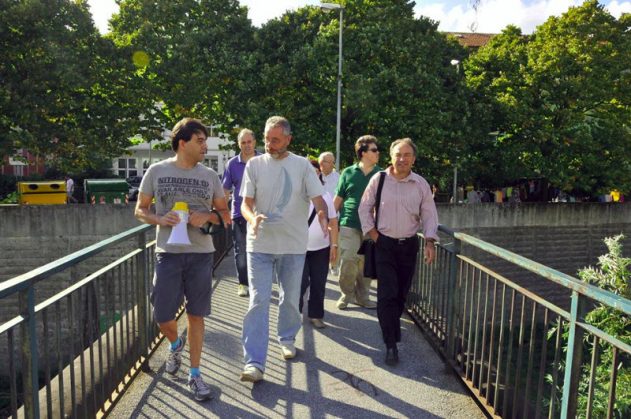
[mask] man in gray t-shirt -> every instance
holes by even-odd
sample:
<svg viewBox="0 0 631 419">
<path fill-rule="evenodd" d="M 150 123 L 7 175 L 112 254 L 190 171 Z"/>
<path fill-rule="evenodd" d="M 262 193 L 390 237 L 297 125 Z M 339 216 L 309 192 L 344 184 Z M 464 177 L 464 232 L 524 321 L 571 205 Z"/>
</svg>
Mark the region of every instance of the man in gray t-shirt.
<svg viewBox="0 0 631 419">
<path fill-rule="evenodd" d="M 323 191 L 322 185 L 308 160 L 286 151 L 291 139 L 291 130 L 288 121 L 282 117 L 275 116 L 268 119 L 265 128 L 265 146 L 266 154 L 251 158 L 246 165 L 241 191 L 243 199 L 241 213 L 248 222 L 247 247 L 247 258 L 250 299 L 250 306 L 243 323 L 242 341 L 244 349 L 245 366 L 241 376 L 242 381 L 257 382 L 263 378 L 269 341 L 269 310 L 274 272 L 279 280 L 279 302 L 277 332 L 283 358 L 288 359 L 295 357 L 296 351 L 294 346 L 295 338 L 301 326 L 301 317 L 298 307 L 302 274 L 307 246 L 309 200 L 313 201 L 323 233 L 328 236 L 327 206 L 322 197 Z"/>
<path fill-rule="evenodd" d="M 230 223 L 230 216 L 222 186 L 216 172 L 200 163 L 204 159 L 207 149 L 206 139 L 208 134 L 204 125 L 198 120 L 185 118 L 175 125 L 172 136 L 172 147 L 177 156 L 150 166 L 143 177 L 134 216 L 145 223 L 157 225 L 157 236 L 155 272 L 151 299 L 154 317 L 162 332 L 171 343 L 171 350 L 166 363 L 166 371 L 172 375 L 176 374 L 181 364 L 181 357 L 187 336 L 179 336 L 175 316 L 185 297 L 189 327 L 188 336 L 190 359 L 190 370 L 188 385 L 195 399 L 201 401 L 210 398 L 210 389 L 203 381 L 199 371 L 204 330 L 204 316 L 210 315 L 210 299 L 214 248 L 211 237 L 202 233 L 199 228 L 208 223 Z M 185 238 L 181 237 L 174 243 L 168 243 L 172 230 L 180 221 L 180 216 L 173 210 L 176 202 L 185 203 L 189 210 L 186 231 L 190 244 L 183 244 Z M 155 198 L 155 212 L 150 208 Z"/>
</svg>

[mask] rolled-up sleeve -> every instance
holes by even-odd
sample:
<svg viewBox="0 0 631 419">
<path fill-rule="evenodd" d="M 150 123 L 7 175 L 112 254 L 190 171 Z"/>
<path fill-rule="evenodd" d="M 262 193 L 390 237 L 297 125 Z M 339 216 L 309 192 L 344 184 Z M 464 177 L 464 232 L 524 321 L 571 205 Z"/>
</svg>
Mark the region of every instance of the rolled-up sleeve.
<svg viewBox="0 0 631 419">
<path fill-rule="evenodd" d="M 373 229 L 375 225 L 374 222 L 374 209 L 379 179 L 379 173 L 376 173 L 370 180 L 362 196 L 358 210 L 361 225 L 363 234 L 367 234 L 367 232 Z"/>
</svg>

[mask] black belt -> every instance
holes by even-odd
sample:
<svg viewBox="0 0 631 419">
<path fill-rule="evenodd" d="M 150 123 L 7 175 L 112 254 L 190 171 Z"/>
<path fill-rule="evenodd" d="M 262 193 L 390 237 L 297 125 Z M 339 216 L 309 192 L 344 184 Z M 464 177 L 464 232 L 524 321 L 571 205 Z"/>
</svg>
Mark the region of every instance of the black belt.
<svg viewBox="0 0 631 419">
<path fill-rule="evenodd" d="M 406 245 L 418 240 L 417 236 L 415 235 L 410 237 L 404 238 L 392 238 L 388 236 L 381 234 L 380 235 L 380 239 L 385 238 L 399 245 Z"/>
</svg>

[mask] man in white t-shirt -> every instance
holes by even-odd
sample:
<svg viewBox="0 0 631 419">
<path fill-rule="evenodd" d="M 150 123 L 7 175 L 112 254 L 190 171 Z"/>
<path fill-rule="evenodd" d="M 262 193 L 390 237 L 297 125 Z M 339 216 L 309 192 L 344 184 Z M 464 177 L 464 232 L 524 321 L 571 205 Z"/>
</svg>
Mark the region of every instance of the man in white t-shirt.
<svg viewBox="0 0 631 419">
<path fill-rule="evenodd" d="M 279 299 L 277 332 L 283 359 L 295 358 L 296 352 L 294 344 L 296 336 L 301 327 L 301 315 L 298 308 L 302 275 L 307 247 L 308 230 L 307 232 L 309 200 L 314 203 L 319 224 L 324 234 L 328 234 L 327 206 L 322 197 L 323 188 L 309 161 L 292 153 L 287 150 L 292 138 L 289 122 L 284 117 L 274 116 L 266 121 L 264 136 L 266 153 L 252 158 L 247 162 L 241 189 L 242 201 L 241 212 L 248 223 L 247 241 L 246 245 L 250 302 L 249 309 L 243 320 L 242 342 L 244 350 L 245 365 L 240 381 L 257 382 L 263 379 L 269 340 L 269 315 L 273 278 L 278 277 Z"/>
</svg>

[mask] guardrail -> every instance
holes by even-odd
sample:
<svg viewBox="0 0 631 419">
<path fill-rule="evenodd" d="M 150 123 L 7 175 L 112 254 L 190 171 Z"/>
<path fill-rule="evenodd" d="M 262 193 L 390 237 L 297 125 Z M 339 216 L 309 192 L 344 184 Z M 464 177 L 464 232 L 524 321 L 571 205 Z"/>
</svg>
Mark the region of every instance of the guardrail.
<svg viewBox="0 0 631 419">
<path fill-rule="evenodd" d="M 128 381 L 131 373 L 143 367 L 149 353 L 161 339 L 158 328 L 152 320 L 149 296 L 154 259 L 155 241 L 147 242 L 147 234 L 154 226 L 141 225 L 0 284 L 0 301 L 6 305 L 17 299 L 16 316 L 0 325 L 0 350 L 7 354 L 0 362 L 4 382 L 0 382 L 0 417 L 92 417 L 113 401 L 113 394 L 121 384 Z M 103 252 L 116 250 L 115 246 L 128 247 L 124 255 L 82 277 L 80 263 L 91 259 Z M 37 285 L 45 280 L 54 281 L 60 274 L 68 277 L 71 285 L 40 302 L 36 302 Z M 214 268 L 217 267 L 231 247 L 231 234 L 229 228 L 212 237 L 216 248 Z"/>
<path fill-rule="evenodd" d="M 466 234 L 452 231 L 442 226 L 439 230 L 450 238 L 438 246 L 436 264 L 429 267 L 420 263 L 408 302 L 408 311 L 429 335 L 437 348 L 491 416 L 498 417 L 527 418 L 629 417 L 631 396 L 631 346 L 585 320 L 586 312 L 595 307 L 609 307 L 628 320 L 631 315 L 631 301 Z M 566 288 L 571 299 L 571 311 L 567 311 L 461 253 L 462 245 L 474 247 L 527 270 L 544 280 L 553 282 Z"/>
</svg>

